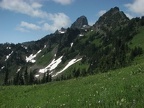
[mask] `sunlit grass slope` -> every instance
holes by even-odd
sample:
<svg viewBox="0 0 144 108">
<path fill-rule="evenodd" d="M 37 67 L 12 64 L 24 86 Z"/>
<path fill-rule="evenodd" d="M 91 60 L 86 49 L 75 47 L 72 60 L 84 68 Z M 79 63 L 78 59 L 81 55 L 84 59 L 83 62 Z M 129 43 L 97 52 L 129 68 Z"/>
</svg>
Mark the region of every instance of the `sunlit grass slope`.
<svg viewBox="0 0 144 108">
<path fill-rule="evenodd" d="M 138 108 L 136 107 L 142 108 L 144 105 L 144 63 L 140 63 L 142 64 L 133 65 L 129 67 L 124 68 L 113 71 L 109 71 L 108 73 L 103 73 L 81 78 L 73 79 L 65 81 L 55 82 L 50 83 L 41 85 L 23 86 L 7 86 L 0 87 L 0 107 L 3 108 L 23 108 L 27 107 L 32 108 L 40 108 L 38 107 L 47 108 L 60 108 L 58 107 L 67 108 L 91 108 L 99 107 L 104 108 L 102 107 L 109 108 L 129 108 L 127 107 Z"/>
</svg>

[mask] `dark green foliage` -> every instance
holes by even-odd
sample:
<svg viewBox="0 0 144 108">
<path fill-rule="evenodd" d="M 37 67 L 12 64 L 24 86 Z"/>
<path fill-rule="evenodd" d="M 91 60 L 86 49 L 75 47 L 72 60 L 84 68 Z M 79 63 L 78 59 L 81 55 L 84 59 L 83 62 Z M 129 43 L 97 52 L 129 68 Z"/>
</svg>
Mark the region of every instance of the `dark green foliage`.
<svg viewBox="0 0 144 108">
<path fill-rule="evenodd" d="M 137 56 L 141 55 L 143 53 L 143 49 L 140 47 L 134 47 L 136 48 L 132 49 L 130 57 L 131 61 L 132 60 Z"/>
<path fill-rule="evenodd" d="M 80 76 L 81 75 L 82 76 L 86 76 L 87 74 L 87 73 L 86 69 L 82 69 Z"/>
<path fill-rule="evenodd" d="M 26 68 L 24 74 L 24 80 L 26 85 L 27 85 L 29 81 L 28 82 L 29 78 L 27 67 Z"/>
<path fill-rule="evenodd" d="M 47 83 L 52 81 L 52 78 L 48 71 L 46 73 L 45 72 L 41 81 L 41 83 Z"/>
<path fill-rule="evenodd" d="M 80 69 L 75 70 L 74 68 L 73 73 L 74 77 L 76 77 L 76 78 L 80 76 Z"/>
<path fill-rule="evenodd" d="M 141 25 L 144 26 L 144 16 L 142 16 L 141 19 Z"/>
<path fill-rule="evenodd" d="M 18 85 L 19 83 L 18 84 L 19 80 L 19 72 L 15 74 L 13 82 L 14 85 Z"/>
<path fill-rule="evenodd" d="M 59 44 L 57 55 L 59 56 L 66 53 L 67 52 L 66 49 L 68 47 L 70 47 L 70 45 L 78 35 L 80 32 L 78 29 L 74 29 L 68 28 L 67 31 L 62 37 Z"/>
<path fill-rule="evenodd" d="M 5 76 L 4 81 L 4 85 L 8 85 L 9 74 L 8 67 L 6 65 L 5 72 Z"/>
<path fill-rule="evenodd" d="M 31 72 L 29 74 L 29 82 L 30 86 L 32 84 L 34 84 L 35 79 L 34 78 L 34 74 L 35 73 Z"/>
<path fill-rule="evenodd" d="M 24 85 L 25 84 L 24 79 L 23 73 L 19 72 L 17 72 L 14 77 L 13 82 L 14 85 Z"/>
<path fill-rule="evenodd" d="M 20 73 L 19 80 L 18 86 L 19 85 L 24 85 L 24 78 L 22 73 Z"/>
</svg>

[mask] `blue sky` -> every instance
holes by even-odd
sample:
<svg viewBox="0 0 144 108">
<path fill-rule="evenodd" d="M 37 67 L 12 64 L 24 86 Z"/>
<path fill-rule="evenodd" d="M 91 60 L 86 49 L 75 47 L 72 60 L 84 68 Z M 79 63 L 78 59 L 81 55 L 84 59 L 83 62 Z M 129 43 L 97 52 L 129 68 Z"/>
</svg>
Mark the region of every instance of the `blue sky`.
<svg viewBox="0 0 144 108">
<path fill-rule="evenodd" d="M 15 43 L 19 43 L 27 41 L 31 41 L 40 39 L 46 35 L 54 32 L 62 27 L 70 27 L 71 25 L 79 16 L 84 15 L 87 17 L 90 25 L 94 24 L 102 14 L 109 10 L 111 8 L 116 6 L 120 8 L 121 11 L 124 11 L 129 18 L 138 17 L 140 17 L 144 15 L 144 0 L 0 0 L 0 43 L 6 43 L 4 42 Z"/>
</svg>

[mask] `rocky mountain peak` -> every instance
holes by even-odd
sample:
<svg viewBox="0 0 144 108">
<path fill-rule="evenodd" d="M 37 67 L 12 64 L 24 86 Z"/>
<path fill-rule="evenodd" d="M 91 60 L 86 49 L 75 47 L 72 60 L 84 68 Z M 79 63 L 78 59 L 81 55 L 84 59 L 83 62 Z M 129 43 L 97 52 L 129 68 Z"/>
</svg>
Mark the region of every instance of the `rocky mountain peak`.
<svg viewBox="0 0 144 108">
<path fill-rule="evenodd" d="M 128 17 L 123 13 L 125 12 L 120 11 L 118 7 L 113 7 L 115 8 L 112 8 L 100 17 L 96 23 L 95 22 L 94 27 L 95 29 L 108 28 L 114 28 L 122 24 L 123 23 L 127 22 L 129 20 Z"/>
<path fill-rule="evenodd" d="M 82 16 L 78 18 L 71 26 L 71 28 L 76 28 L 80 29 L 81 28 L 85 25 L 88 25 L 88 21 L 86 17 L 84 16 Z"/>
</svg>

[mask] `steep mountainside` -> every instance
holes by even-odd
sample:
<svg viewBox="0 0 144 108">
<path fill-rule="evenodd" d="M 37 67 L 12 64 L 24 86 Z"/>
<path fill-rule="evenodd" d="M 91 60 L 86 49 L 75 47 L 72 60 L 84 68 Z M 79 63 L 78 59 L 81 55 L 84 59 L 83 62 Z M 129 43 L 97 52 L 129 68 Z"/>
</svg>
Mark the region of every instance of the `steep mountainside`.
<svg viewBox="0 0 144 108">
<path fill-rule="evenodd" d="M 100 17 L 98 21 L 94 24 L 94 28 L 97 30 L 102 29 L 102 30 L 109 29 L 109 30 L 114 29 L 122 25 L 122 26 L 129 21 L 128 17 L 121 11 L 120 11 L 118 7 L 113 7 L 115 8 L 112 8 L 102 16 Z"/>
<path fill-rule="evenodd" d="M 124 13 L 119 10 L 120 9 L 116 7 L 111 9 L 102 16 L 99 19 L 92 27 L 88 26 L 88 22 L 86 17 L 84 16 L 79 17 L 72 25 L 71 28 L 63 29 L 59 30 L 52 34 L 46 36 L 39 40 L 35 41 L 18 44 L 11 44 L 7 43 L 3 44 L 0 44 L 0 80 L 1 84 L 13 84 L 18 85 L 39 83 L 43 83 L 48 82 L 54 80 L 58 80 L 69 79 L 75 77 L 84 76 L 101 72 L 106 72 L 109 70 L 115 69 L 123 67 L 130 65 L 133 60 L 134 60 L 136 56 L 140 56 L 143 52 L 142 47 L 135 43 L 133 39 L 137 38 L 136 36 L 143 31 L 144 22 L 144 18 L 136 18 L 129 20 Z"/>
</svg>

